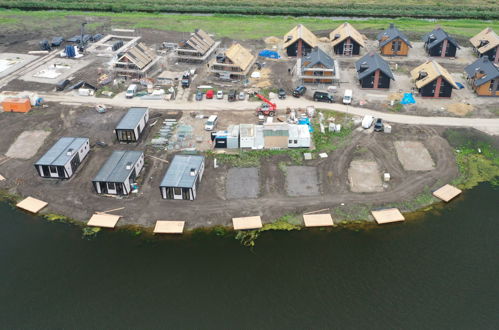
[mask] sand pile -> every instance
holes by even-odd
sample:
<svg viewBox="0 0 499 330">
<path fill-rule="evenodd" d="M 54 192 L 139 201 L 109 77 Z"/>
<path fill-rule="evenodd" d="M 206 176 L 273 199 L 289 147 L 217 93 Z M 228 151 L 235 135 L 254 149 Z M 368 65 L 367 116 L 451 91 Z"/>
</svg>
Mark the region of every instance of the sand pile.
<svg viewBox="0 0 499 330">
<path fill-rule="evenodd" d="M 473 105 L 462 103 L 454 103 L 456 104 L 451 104 L 447 106 L 447 111 L 460 116 L 464 116 L 473 111 Z"/>
<path fill-rule="evenodd" d="M 282 41 L 281 38 L 273 37 L 275 36 L 271 36 L 266 38 L 265 37 L 264 42 L 267 44 L 275 45 L 280 43 Z"/>
</svg>

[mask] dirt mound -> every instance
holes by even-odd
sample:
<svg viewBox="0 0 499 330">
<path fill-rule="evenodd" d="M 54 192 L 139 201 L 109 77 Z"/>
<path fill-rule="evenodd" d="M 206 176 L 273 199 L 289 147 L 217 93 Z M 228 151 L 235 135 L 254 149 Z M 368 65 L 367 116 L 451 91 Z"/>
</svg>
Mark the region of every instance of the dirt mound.
<svg viewBox="0 0 499 330">
<path fill-rule="evenodd" d="M 322 42 L 326 43 L 330 42 L 329 38 L 327 37 L 322 37 L 318 39 L 321 43 Z"/>
<path fill-rule="evenodd" d="M 275 45 L 280 43 L 281 41 L 281 39 L 273 36 L 271 36 L 266 38 L 265 37 L 264 42 L 267 44 Z"/>
<path fill-rule="evenodd" d="M 251 84 L 252 87 L 256 87 L 260 89 L 265 88 L 271 87 L 273 85 L 271 79 L 271 72 L 270 68 L 263 68 L 260 72 L 260 78 L 250 78 Z"/>
<path fill-rule="evenodd" d="M 454 103 L 456 104 L 451 104 L 447 106 L 447 111 L 457 115 L 460 116 L 464 116 L 471 112 L 474 108 L 473 105 L 462 103 Z"/>
<path fill-rule="evenodd" d="M 392 93 L 390 94 L 389 94 L 387 98 L 389 99 L 387 100 L 393 101 L 391 100 L 395 101 L 399 101 L 402 100 L 403 96 L 403 94 L 399 93 Z"/>
</svg>

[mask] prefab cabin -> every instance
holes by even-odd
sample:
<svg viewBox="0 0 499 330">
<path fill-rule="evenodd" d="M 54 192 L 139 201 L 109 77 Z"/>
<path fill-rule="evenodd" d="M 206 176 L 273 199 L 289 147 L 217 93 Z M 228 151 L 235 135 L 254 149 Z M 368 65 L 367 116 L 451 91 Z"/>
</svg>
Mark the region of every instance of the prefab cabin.
<svg viewBox="0 0 499 330">
<path fill-rule="evenodd" d="M 149 108 L 135 107 L 137 108 L 130 108 L 118 124 L 115 129 L 116 136 L 119 142 L 127 143 L 138 142 L 142 135 L 149 119 Z"/>
<path fill-rule="evenodd" d="M 214 148 L 220 148 L 235 149 L 239 148 L 239 125 L 229 125 L 226 131 L 220 131 L 212 133 L 212 140 L 214 144 Z"/>
<path fill-rule="evenodd" d="M 296 124 L 290 124 L 289 127 L 288 148 L 309 148 L 311 145 L 311 136 L 310 131 L 308 125 Z"/>
<path fill-rule="evenodd" d="M 302 24 L 298 24 L 284 36 L 283 45 L 283 49 L 285 49 L 287 56 L 292 57 L 299 57 L 306 56 L 311 53 L 312 49 L 318 45 L 318 40 L 316 36 Z"/>
<path fill-rule="evenodd" d="M 365 48 L 366 46 L 364 38 L 352 25 L 347 22 L 345 22 L 338 27 L 330 33 L 329 38 L 335 54 L 340 55 L 350 56 L 355 55 L 359 55 L 361 47 Z"/>
<path fill-rule="evenodd" d="M 166 172 L 160 185 L 161 194 L 163 199 L 182 200 L 192 200 L 196 199 L 198 186 L 202 179 L 205 166 L 205 160 L 204 156 L 192 155 L 175 155 Z"/>
<path fill-rule="evenodd" d="M 470 43 L 473 45 L 473 49 L 474 53 L 480 57 L 486 56 L 490 61 L 495 63 L 499 63 L 499 37 L 492 29 L 488 27 L 470 39 Z"/>
<path fill-rule="evenodd" d="M 434 61 L 427 61 L 410 72 L 412 78 L 415 82 L 415 84 L 420 96 L 424 97 L 439 98 L 450 98 L 452 94 L 452 89 L 458 89 L 457 84 L 447 70 Z"/>
<path fill-rule="evenodd" d="M 95 190 L 98 194 L 127 195 L 132 191 L 132 185 L 144 166 L 144 154 L 140 151 L 114 151 L 100 170 L 92 182 Z"/>
<path fill-rule="evenodd" d="M 249 148 L 253 149 L 255 146 L 255 125 L 253 124 L 240 124 L 240 148 Z"/>
<path fill-rule="evenodd" d="M 388 63 L 376 53 L 369 53 L 356 62 L 356 69 L 358 76 L 359 82 L 362 88 L 381 89 L 388 89 L 390 86 L 390 81 L 395 79 L 394 77 Z"/>
<path fill-rule="evenodd" d="M 477 95 L 482 96 L 499 96 L 499 67 L 489 60 L 488 56 L 484 56 L 473 63 L 464 68 L 467 76 L 467 80 L 471 87 Z"/>
<path fill-rule="evenodd" d="M 377 39 L 379 43 L 380 51 L 382 55 L 393 56 L 407 56 L 410 48 L 413 48 L 409 40 L 405 34 L 396 28 L 392 22 L 387 30 L 383 31 L 378 35 Z"/>
<path fill-rule="evenodd" d="M 429 56 L 438 57 L 456 57 L 456 52 L 459 47 L 457 41 L 448 34 L 444 30 L 440 28 L 436 28 L 422 38 L 424 42 L 424 47 L 426 51 Z"/>
<path fill-rule="evenodd" d="M 39 175 L 45 178 L 68 179 L 72 177 L 82 162 L 88 154 L 90 149 L 88 138 L 66 137 L 62 137 L 35 163 L 35 167 Z"/>
</svg>

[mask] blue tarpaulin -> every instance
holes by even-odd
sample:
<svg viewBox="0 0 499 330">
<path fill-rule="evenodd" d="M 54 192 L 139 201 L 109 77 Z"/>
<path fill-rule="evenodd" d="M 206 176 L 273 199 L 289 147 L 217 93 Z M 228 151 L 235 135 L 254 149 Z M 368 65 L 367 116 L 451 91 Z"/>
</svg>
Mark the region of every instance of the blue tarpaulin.
<svg viewBox="0 0 499 330">
<path fill-rule="evenodd" d="M 70 45 L 67 45 L 65 49 L 66 56 L 69 58 L 74 57 L 75 57 L 76 53 L 75 52 L 74 46 Z"/>
<path fill-rule="evenodd" d="M 269 58 L 278 59 L 280 58 L 279 54 L 275 51 L 267 50 L 262 50 L 258 55 L 258 56 L 265 57 Z"/>
<path fill-rule="evenodd" d="M 299 118 L 298 123 L 300 125 L 308 125 L 309 127 L 309 132 L 313 132 L 313 127 L 311 123 L 310 124 L 310 119 L 307 117 L 303 118 Z"/>
<path fill-rule="evenodd" d="M 415 104 L 416 102 L 412 93 L 404 93 L 404 95 L 400 103 L 404 105 L 407 104 Z"/>
<path fill-rule="evenodd" d="M 458 89 L 463 89 L 464 87 L 464 85 L 459 82 L 456 82 L 456 85 L 460 88 Z"/>
</svg>

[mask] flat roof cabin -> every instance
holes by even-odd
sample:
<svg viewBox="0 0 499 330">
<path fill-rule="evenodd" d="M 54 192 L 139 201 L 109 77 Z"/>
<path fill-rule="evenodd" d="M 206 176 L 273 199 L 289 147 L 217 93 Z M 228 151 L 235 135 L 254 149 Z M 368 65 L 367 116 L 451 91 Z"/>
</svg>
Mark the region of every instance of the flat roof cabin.
<svg viewBox="0 0 499 330">
<path fill-rule="evenodd" d="M 98 194 L 127 195 L 132 191 L 132 184 L 138 176 L 142 169 L 144 164 L 144 154 L 140 151 L 114 151 L 103 166 L 101 168 L 96 176 L 92 181 L 95 189 Z"/>
<path fill-rule="evenodd" d="M 122 118 L 116 127 L 115 130 L 116 135 L 119 142 L 129 143 L 134 142 L 138 142 L 143 134 L 145 128 L 149 119 L 149 109 L 144 107 L 133 107 L 135 108 L 130 108 L 127 112 Z"/>
<path fill-rule="evenodd" d="M 90 149 L 88 138 L 70 137 L 62 137 L 37 161 L 34 165 L 38 173 L 41 177 L 48 178 L 67 179 L 71 178 L 87 155 Z"/>
<path fill-rule="evenodd" d="M 196 199 L 197 193 L 197 188 L 202 179 L 205 166 L 205 157 L 196 155 L 175 155 L 164 176 L 160 185 L 161 194 L 163 199 L 182 200 L 192 200 Z"/>
</svg>

